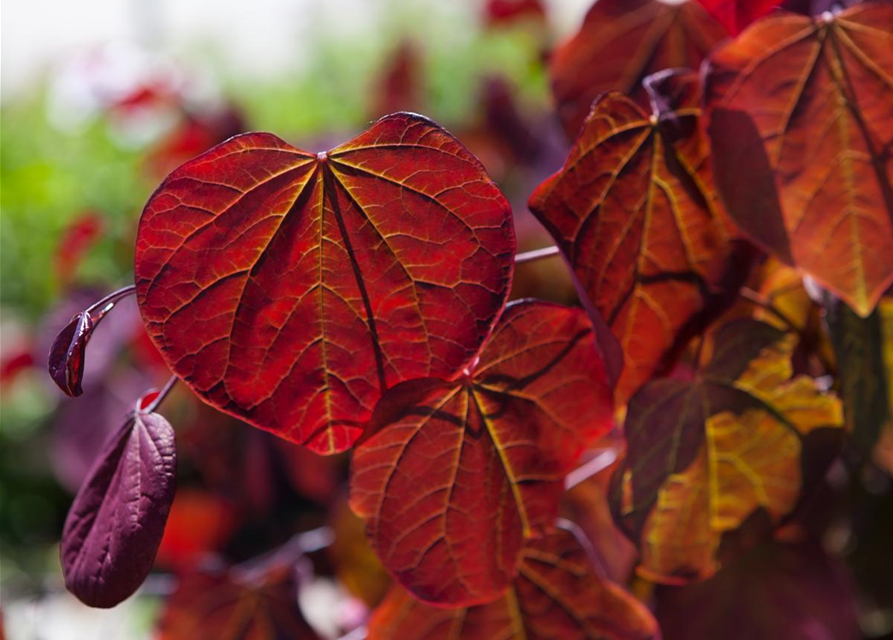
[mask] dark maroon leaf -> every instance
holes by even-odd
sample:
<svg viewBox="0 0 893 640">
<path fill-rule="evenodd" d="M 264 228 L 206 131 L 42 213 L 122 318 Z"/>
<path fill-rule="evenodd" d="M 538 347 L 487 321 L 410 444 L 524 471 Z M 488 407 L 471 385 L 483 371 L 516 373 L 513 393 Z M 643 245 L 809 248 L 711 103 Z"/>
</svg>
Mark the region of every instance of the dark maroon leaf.
<svg viewBox="0 0 893 640">
<path fill-rule="evenodd" d="M 50 376 L 61 390 L 69 396 L 76 397 L 82 394 L 82 384 L 84 372 L 85 350 L 92 333 L 94 326 L 92 318 L 88 312 L 82 312 L 75 315 L 69 323 L 58 335 L 51 348 L 48 361 L 48 368 Z"/>
<path fill-rule="evenodd" d="M 113 607 L 134 593 L 151 570 L 174 495 L 176 482 L 176 454 L 173 428 L 161 415 L 136 411 L 107 442 L 100 458 L 76 496 L 64 526 L 61 545 L 61 558 L 66 587 L 86 605 L 104 608 Z"/>
</svg>

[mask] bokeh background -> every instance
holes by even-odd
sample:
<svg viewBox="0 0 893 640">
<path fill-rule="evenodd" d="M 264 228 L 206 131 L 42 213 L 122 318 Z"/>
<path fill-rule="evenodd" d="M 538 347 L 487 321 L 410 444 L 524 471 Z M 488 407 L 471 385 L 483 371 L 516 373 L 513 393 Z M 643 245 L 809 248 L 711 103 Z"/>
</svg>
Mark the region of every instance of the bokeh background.
<svg viewBox="0 0 893 640">
<path fill-rule="evenodd" d="M 534 2 L 503 0 L 256 0 L 249 2 L 198 0 L 8 0 L 2 7 L 2 54 L 0 266 L 0 608 L 7 637 L 13 640 L 110 640 L 153 637 L 152 630 L 172 574 L 205 561 L 212 554 L 238 563 L 290 539 L 296 532 L 317 531 L 314 580 L 300 592 L 307 617 L 330 638 L 351 627 L 380 596 L 386 580 L 362 543 L 362 530 L 344 506 L 345 458 L 319 459 L 205 407 L 179 388 L 163 411 L 177 428 L 180 457 L 180 487 L 157 564 L 160 571 L 136 597 L 112 611 L 89 610 L 64 592 L 59 569 L 58 540 L 68 505 L 107 435 L 146 388 L 162 385 L 169 375 L 144 334 L 132 299 L 115 310 L 91 341 L 83 397 L 71 401 L 54 388 L 44 368 L 51 339 L 76 311 L 132 280 L 133 243 L 139 212 L 147 197 L 170 169 L 242 130 L 266 130 L 310 151 L 330 148 L 359 132 L 368 122 L 397 109 L 422 112 L 448 128 L 477 154 L 514 204 L 521 250 L 550 244 L 525 208 L 531 189 L 562 164 L 567 144 L 553 118 L 543 61 L 553 42 L 575 31 L 589 3 L 585 0 Z M 560 262 L 547 261 L 519 268 L 514 294 L 564 300 L 572 296 Z M 337 545 L 324 540 L 335 532 Z"/>
</svg>

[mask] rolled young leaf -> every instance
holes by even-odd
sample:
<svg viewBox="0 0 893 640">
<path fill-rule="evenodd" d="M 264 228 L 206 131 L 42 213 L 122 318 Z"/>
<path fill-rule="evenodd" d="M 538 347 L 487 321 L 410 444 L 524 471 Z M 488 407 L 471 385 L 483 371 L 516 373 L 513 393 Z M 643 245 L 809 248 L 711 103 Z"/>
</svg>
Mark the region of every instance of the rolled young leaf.
<svg viewBox="0 0 893 640">
<path fill-rule="evenodd" d="M 135 592 L 151 570 L 175 492 L 176 478 L 176 454 L 174 432 L 167 420 L 158 414 L 135 411 L 107 442 L 99 459 L 76 496 L 64 525 L 61 546 L 62 566 L 67 589 L 88 606 L 107 608 L 117 605 Z"/>
<path fill-rule="evenodd" d="M 85 352 L 87 344 L 95 327 L 91 316 L 88 310 L 75 315 L 69 323 L 60 332 L 52 344 L 48 359 L 48 370 L 52 379 L 65 394 L 75 398 L 83 393 L 82 386 L 84 374 Z"/>
</svg>

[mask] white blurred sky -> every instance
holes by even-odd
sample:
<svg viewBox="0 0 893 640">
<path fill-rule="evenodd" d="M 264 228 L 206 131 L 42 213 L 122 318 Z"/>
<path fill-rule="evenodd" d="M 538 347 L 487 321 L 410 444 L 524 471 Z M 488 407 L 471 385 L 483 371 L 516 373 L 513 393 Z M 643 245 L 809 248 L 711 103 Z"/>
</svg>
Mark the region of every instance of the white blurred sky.
<svg viewBox="0 0 893 640">
<path fill-rule="evenodd" d="M 0 16 L 2 59 L 0 90 L 5 101 L 27 88 L 51 65 L 67 55 L 93 45 L 120 40 L 141 42 L 163 52 L 176 53 L 198 46 L 223 53 L 228 71 L 235 75 L 271 74 L 287 65 L 294 65 L 297 52 L 301 51 L 300 35 L 319 22 L 335 32 L 332 37 L 358 35 L 375 22 L 376 15 L 395 6 L 394 0 L 3 0 Z M 591 0 L 548 0 L 552 18 L 559 32 L 566 33 L 578 24 Z M 453 3 L 469 11 L 477 11 L 484 0 L 405 0 L 415 4 Z"/>
</svg>

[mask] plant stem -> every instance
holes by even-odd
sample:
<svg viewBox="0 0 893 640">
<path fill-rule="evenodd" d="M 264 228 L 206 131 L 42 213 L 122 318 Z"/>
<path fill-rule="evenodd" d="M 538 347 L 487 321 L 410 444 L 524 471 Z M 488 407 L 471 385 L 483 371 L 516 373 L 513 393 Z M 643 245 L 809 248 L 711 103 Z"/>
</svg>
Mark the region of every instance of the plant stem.
<svg viewBox="0 0 893 640">
<path fill-rule="evenodd" d="M 146 413 L 153 413 L 169 394 L 175 385 L 178 379 L 176 375 L 172 375 L 166 384 L 160 391 L 157 397 L 144 409 L 142 411 Z"/>
<path fill-rule="evenodd" d="M 135 285 L 128 285 L 109 294 L 89 307 L 86 311 L 91 317 L 95 325 L 99 323 L 106 314 L 121 300 L 135 293 Z"/>
<path fill-rule="evenodd" d="M 553 256 L 558 255 L 560 251 L 556 245 L 521 253 L 515 255 L 515 264 L 521 264 L 534 261 Z"/>
<path fill-rule="evenodd" d="M 607 468 L 617 459 L 617 450 L 612 447 L 603 450 L 592 458 L 579 466 L 565 476 L 565 490 L 568 490 L 583 482 Z"/>
</svg>

